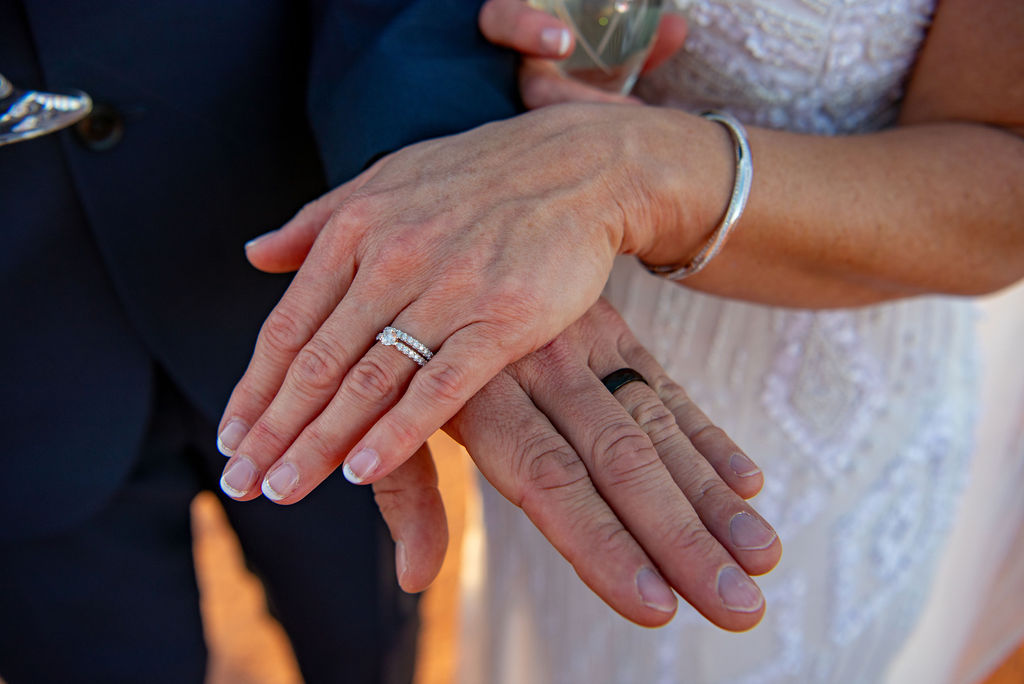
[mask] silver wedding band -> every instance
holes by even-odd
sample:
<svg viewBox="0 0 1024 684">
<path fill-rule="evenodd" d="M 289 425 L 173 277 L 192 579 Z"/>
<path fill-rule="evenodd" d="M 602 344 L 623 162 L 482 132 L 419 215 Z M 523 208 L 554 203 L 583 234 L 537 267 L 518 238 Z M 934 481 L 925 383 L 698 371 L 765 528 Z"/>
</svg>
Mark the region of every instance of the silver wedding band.
<svg viewBox="0 0 1024 684">
<path fill-rule="evenodd" d="M 389 326 L 376 336 L 376 340 L 385 346 L 392 346 L 420 366 L 424 365 L 433 357 L 433 352 L 419 341 L 408 334 L 396 328 Z"/>
</svg>

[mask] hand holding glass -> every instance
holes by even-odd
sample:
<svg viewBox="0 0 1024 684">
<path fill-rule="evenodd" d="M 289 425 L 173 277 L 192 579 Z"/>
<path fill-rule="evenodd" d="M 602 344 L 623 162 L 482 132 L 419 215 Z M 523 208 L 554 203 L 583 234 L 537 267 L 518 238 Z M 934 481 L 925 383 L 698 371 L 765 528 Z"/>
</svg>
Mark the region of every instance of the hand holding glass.
<svg viewBox="0 0 1024 684">
<path fill-rule="evenodd" d="M 566 75 L 609 92 L 628 93 L 637 79 L 654 39 L 660 19 L 662 0 L 528 0 L 528 5 L 549 12 L 567 24 L 575 36 L 576 48 L 569 57 L 557 63 Z"/>
</svg>

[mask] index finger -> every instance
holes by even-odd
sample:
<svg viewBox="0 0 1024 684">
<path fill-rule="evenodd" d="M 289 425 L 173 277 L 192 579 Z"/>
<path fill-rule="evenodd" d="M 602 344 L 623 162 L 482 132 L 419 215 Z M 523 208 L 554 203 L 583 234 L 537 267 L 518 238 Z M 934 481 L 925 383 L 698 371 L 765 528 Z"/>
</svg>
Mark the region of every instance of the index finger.
<svg viewBox="0 0 1024 684">
<path fill-rule="evenodd" d="M 455 431 L 485 478 L 506 498 L 521 509 L 566 560 L 570 562 L 581 580 L 617 612 L 637 624 L 651 627 L 666 624 L 675 612 L 678 601 L 657 570 L 654 563 L 596 490 L 580 458 L 509 374 L 501 373 L 477 394 L 445 429 Z"/>
<path fill-rule="evenodd" d="M 231 395 L 218 427 L 218 449 L 226 456 L 232 456 L 276 395 L 295 357 L 327 318 L 348 289 L 356 268 L 351 260 L 340 262 L 332 257 L 332 248 L 318 249 L 315 243 L 312 252 L 294 278 L 282 298 L 261 327 L 250 363 Z M 352 241 L 346 237 L 347 231 L 342 227 L 334 242 L 344 245 Z M 323 233 L 332 231 L 330 225 Z M 279 445 L 282 450 L 288 445 Z"/>
</svg>

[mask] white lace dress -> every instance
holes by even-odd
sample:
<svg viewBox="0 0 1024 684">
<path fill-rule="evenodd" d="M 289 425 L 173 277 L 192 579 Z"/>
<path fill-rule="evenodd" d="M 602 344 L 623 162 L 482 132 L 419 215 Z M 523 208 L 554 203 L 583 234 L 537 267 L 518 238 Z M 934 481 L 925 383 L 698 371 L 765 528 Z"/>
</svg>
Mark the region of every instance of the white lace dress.
<svg viewBox="0 0 1024 684">
<path fill-rule="evenodd" d="M 786 549 L 780 567 L 760 581 L 769 608 L 762 624 L 747 634 L 729 634 L 708 624 L 684 602 L 672 623 L 656 631 L 636 627 L 615 614 L 593 595 L 520 512 L 483 484 L 484 543 L 467 555 L 461 673 L 466 683 L 629 683 L 880 682 L 951 682 L 964 644 L 1007 544 L 993 533 L 981 544 L 978 529 L 1021 519 L 1021 497 L 1006 481 L 1022 483 L 1024 385 L 1020 365 L 983 367 L 979 349 L 1024 332 L 1022 296 L 982 305 L 966 299 L 922 298 L 860 309 L 813 312 L 757 306 L 695 293 L 649 275 L 631 259 L 619 258 L 606 293 L 675 379 L 762 466 L 767 484 L 754 505 L 777 528 Z M 642 82 L 637 92 L 651 102 L 695 110 L 724 107 L 753 125 L 832 135 L 872 130 L 891 123 L 904 81 L 935 9 L 933 0 L 699 0 L 685 4 L 692 24 L 684 52 Z M 958 537 L 973 544 L 967 559 L 943 555 L 978 443 L 986 448 L 972 508 L 986 508 Z M 913 635 L 931 591 L 931 617 L 949 624 Z M 1002 401 L 998 417 L 982 409 L 982 401 Z M 1022 608 L 1020 595 L 1002 599 Z"/>
</svg>

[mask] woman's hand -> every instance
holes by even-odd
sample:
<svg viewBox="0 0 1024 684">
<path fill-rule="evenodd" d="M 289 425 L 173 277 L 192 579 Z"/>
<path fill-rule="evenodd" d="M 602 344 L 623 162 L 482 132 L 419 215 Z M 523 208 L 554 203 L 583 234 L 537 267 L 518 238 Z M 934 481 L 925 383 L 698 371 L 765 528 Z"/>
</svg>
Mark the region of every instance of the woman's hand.
<svg viewBox="0 0 1024 684">
<path fill-rule="evenodd" d="M 341 462 L 353 482 L 371 483 L 390 473 L 508 364 L 543 346 L 580 316 L 598 299 L 616 253 L 636 251 L 657 223 L 676 221 L 649 197 L 650 183 L 665 173 L 649 163 L 659 153 L 638 127 L 635 107 L 578 105 L 548 109 L 482 127 L 458 136 L 417 144 L 383 159 L 362 175 L 308 206 L 284 228 L 251 244 L 247 250 L 269 270 L 287 270 L 298 265 L 293 244 L 314 245 L 288 290 L 262 327 L 251 363 L 233 393 L 220 424 L 220 442 L 233 457 L 239 499 L 250 499 L 262 492 L 277 502 L 291 503 L 300 499 Z M 436 353 L 422 369 L 396 350 L 373 342 L 380 330 L 392 325 L 417 338 Z"/>
<path fill-rule="evenodd" d="M 482 33 L 490 41 L 517 51 L 523 55 L 519 76 L 521 95 L 525 105 L 532 109 L 559 103 L 574 102 L 639 103 L 636 98 L 606 92 L 563 76 L 551 60 L 563 59 L 573 52 L 574 42 L 573 34 L 563 22 L 546 12 L 529 7 L 521 0 L 489 0 L 482 6 L 479 16 L 479 25 Z M 656 37 L 643 69 L 648 71 L 658 66 L 676 52 L 684 42 L 687 28 L 685 19 L 678 14 L 664 13 Z"/>
</svg>

